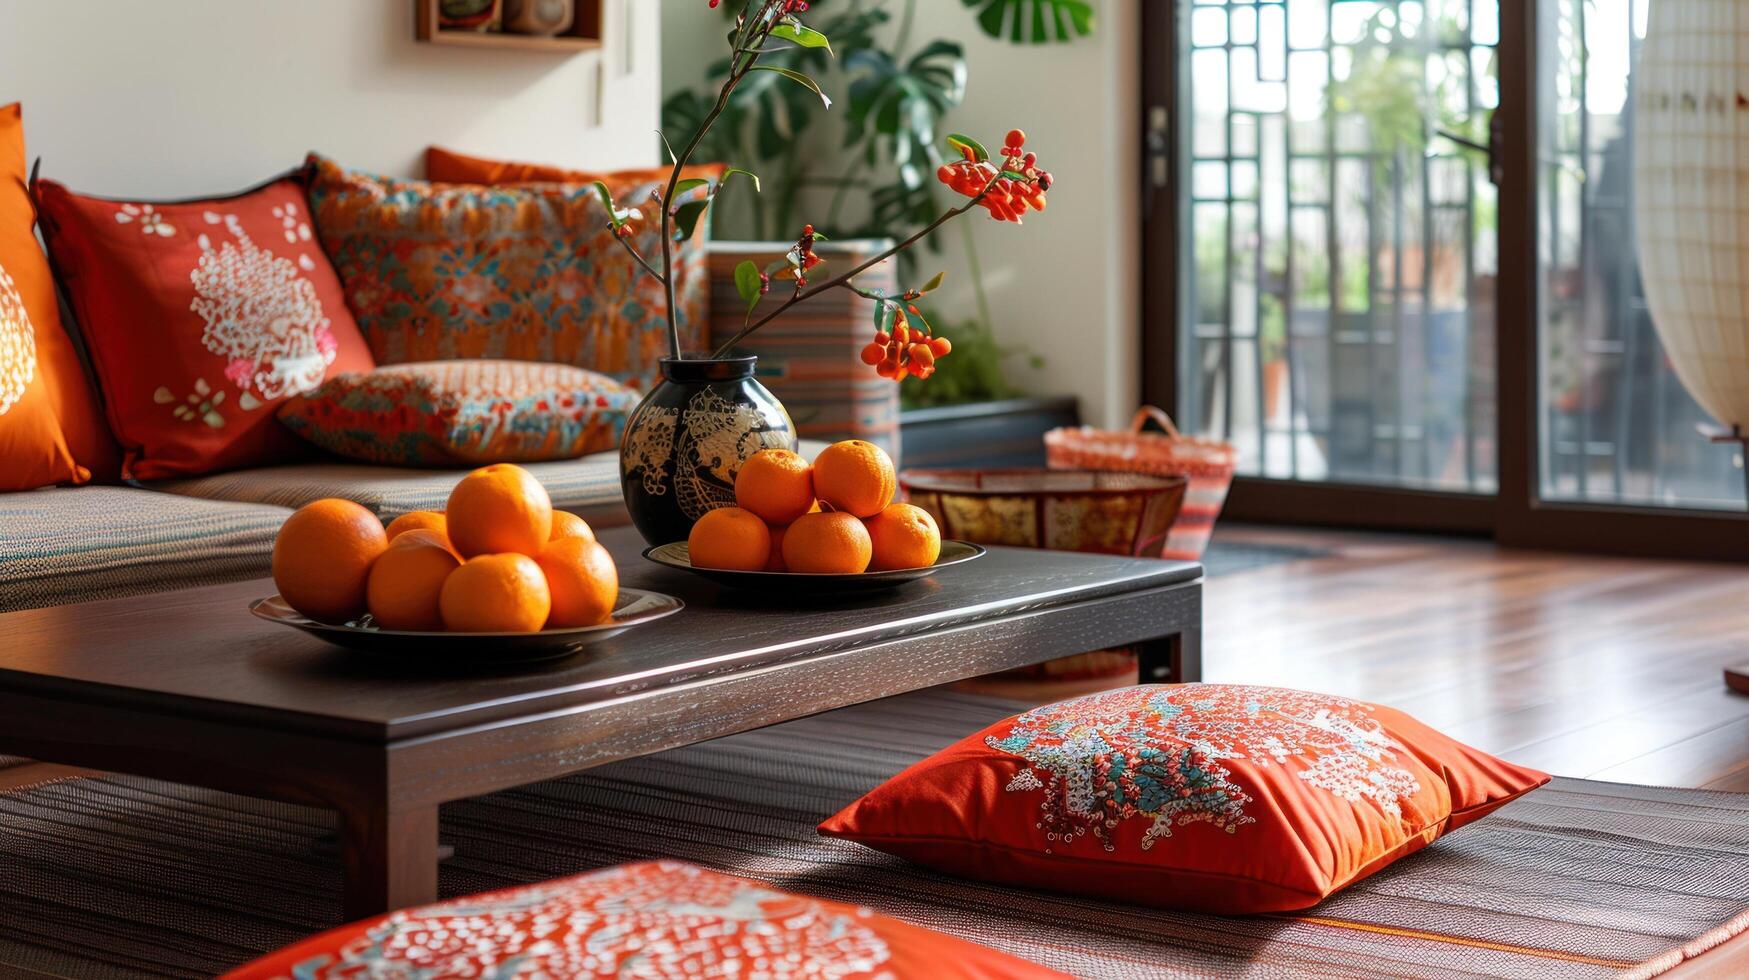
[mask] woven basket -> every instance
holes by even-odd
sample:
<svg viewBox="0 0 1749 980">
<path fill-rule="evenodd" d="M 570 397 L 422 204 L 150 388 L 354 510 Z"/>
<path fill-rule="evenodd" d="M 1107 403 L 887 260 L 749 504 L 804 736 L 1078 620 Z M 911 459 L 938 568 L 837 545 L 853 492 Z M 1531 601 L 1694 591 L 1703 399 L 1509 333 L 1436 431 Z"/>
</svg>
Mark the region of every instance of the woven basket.
<svg viewBox="0 0 1749 980">
<path fill-rule="evenodd" d="M 1156 407 L 1145 406 L 1137 412 L 1128 431 L 1099 430 L 1090 427 L 1058 428 L 1044 435 L 1049 466 L 1054 470 L 1089 470 L 1130 472 L 1184 477 L 1188 480 L 1187 495 L 1161 554 L 1164 559 L 1198 560 L 1207 544 L 1230 487 L 1239 451 L 1229 443 L 1181 435 L 1168 415 Z M 1164 434 L 1143 431 L 1150 419 L 1164 429 Z"/>
<path fill-rule="evenodd" d="M 990 470 L 906 470 L 898 477 L 909 501 L 933 515 L 945 538 L 967 540 L 982 544 L 1151 557 L 1159 555 L 1187 492 L 1185 479 L 1121 473 L 1057 472 L 1043 469 L 998 469 Z"/>
</svg>

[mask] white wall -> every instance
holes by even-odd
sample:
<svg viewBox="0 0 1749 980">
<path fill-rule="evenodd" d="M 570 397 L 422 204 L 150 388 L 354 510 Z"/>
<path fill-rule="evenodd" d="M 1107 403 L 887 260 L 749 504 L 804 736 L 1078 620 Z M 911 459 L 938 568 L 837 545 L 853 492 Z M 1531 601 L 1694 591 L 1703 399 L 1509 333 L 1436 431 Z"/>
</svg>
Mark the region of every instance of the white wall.
<svg viewBox="0 0 1749 980">
<path fill-rule="evenodd" d="M 349 166 L 417 176 L 423 148 L 432 143 L 491 156 L 593 167 L 647 166 L 658 161 L 654 135 L 660 101 L 660 18 L 652 0 L 606 0 L 603 49 L 574 55 L 435 46 L 414 41 L 411 0 L 0 0 L 0 103 L 23 101 L 29 151 L 44 158 L 43 173 L 80 191 L 117 196 L 190 196 L 235 190 L 300 163 L 306 151 L 316 149 Z"/>
<path fill-rule="evenodd" d="M 1028 145 L 1057 179 L 1046 214 L 1027 216 L 1022 227 L 996 223 L 978 214 L 959 219 L 972 222 L 1000 340 L 1033 348 L 1047 360 L 1043 371 L 1031 371 L 1020 358 L 1009 361 L 1011 377 L 1032 392 L 1078 394 L 1085 420 L 1096 425 L 1126 424 L 1139 399 L 1140 212 L 1135 196 L 1139 185 L 1140 16 L 1138 0 L 1098 0 L 1096 33 L 1068 44 L 1015 45 L 988 38 L 958 0 L 918 0 L 913 44 L 938 37 L 954 39 L 966 48 L 970 80 L 967 99 L 947 123 L 994 146 L 1016 125 L 1028 132 Z M 665 90 L 696 85 L 707 62 L 722 55 L 722 18 L 700 1 L 664 0 Z M 956 318 L 975 311 L 959 230 L 947 229 L 941 263 L 949 270 L 949 285 L 938 294 L 939 304 Z"/>
</svg>

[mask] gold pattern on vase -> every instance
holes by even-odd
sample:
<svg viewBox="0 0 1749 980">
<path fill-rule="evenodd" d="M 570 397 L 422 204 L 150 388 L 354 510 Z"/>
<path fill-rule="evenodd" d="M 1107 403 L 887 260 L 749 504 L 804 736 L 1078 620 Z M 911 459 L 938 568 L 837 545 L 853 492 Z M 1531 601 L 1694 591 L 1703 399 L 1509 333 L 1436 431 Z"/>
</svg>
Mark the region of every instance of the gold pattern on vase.
<svg viewBox="0 0 1749 980">
<path fill-rule="evenodd" d="M 679 455 L 675 473 L 676 503 L 687 518 L 695 520 L 710 510 L 735 504 L 733 486 L 742 461 L 763 448 L 789 448 L 788 434 L 770 429 L 754 405 L 730 401 L 708 387 L 693 394 L 683 409 L 651 407 L 641 414 L 625 437 L 622 465 L 624 475 L 639 474 L 645 492 L 658 497 L 668 492 L 665 462 L 673 454 Z"/>
</svg>

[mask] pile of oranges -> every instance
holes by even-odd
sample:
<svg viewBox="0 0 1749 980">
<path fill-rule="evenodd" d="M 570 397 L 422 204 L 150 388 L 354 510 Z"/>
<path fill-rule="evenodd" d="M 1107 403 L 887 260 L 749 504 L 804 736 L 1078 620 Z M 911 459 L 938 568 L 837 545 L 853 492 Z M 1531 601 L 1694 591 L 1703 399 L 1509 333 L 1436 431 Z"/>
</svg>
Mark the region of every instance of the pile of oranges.
<svg viewBox="0 0 1749 980">
<path fill-rule="evenodd" d="M 898 485 L 892 461 L 881 448 L 865 441 L 849 440 L 829 445 L 810 466 L 801 456 L 786 450 L 762 450 L 744 463 L 735 482 L 736 506 L 710 510 L 694 526 L 688 540 L 691 563 L 696 567 L 729 570 L 846 574 L 932 566 L 940 554 L 941 536 L 932 516 L 911 504 L 892 503 Z"/>
<path fill-rule="evenodd" d="M 520 632 L 596 625 L 609 618 L 619 595 L 616 565 L 586 522 L 572 514 L 554 511 L 544 487 L 522 467 L 498 463 L 470 472 L 451 492 L 444 512 L 418 511 L 399 516 L 385 528 L 373 513 L 352 501 L 330 498 L 308 503 L 287 520 L 276 538 L 272 560 L 273 577 L 284 601 L 311 619 L 336 623 L 354 620 L 369 612 L 378 627 L 397 631 Z"/>
</svg>

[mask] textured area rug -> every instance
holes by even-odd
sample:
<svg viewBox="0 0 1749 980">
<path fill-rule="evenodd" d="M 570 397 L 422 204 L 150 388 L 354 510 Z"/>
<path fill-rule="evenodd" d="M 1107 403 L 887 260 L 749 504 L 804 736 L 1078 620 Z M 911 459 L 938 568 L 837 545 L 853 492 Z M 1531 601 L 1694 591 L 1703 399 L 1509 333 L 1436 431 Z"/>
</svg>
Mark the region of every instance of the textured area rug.
<svg viewBox="0 0 1749 980">
<path fill-rule="evenodd" d="M 858 903 L 1082 976 L 1585 977 L 1651 975 L 1724 940 L 1749 924 L 1749 796 L 1558 780 L 1298 917 L 1228 918 L 1156 911 L 979 885 L 941 877 L 852 844 L 817 837 L 815 823 L 916 759 L 1013 710 L 1007 702 L 932 690 L 860 706 L 443 808 L 442 837 L 456 851 L 440 876 L 445 896 L 529 882 L 637 859 L 669 855 L 821 897 Z M 339 865 L 324 841 L 332 826 L 328 813 L 133 778 L 107 777 L 60 782 L 0 797 L 0 968 L 79 978 L 208 975 L 338 922 Z"/>
</svg>

